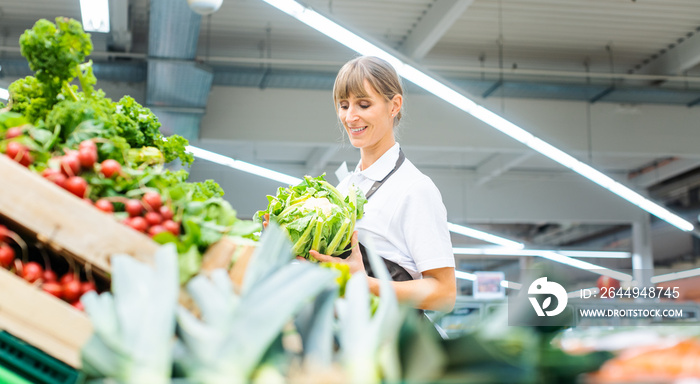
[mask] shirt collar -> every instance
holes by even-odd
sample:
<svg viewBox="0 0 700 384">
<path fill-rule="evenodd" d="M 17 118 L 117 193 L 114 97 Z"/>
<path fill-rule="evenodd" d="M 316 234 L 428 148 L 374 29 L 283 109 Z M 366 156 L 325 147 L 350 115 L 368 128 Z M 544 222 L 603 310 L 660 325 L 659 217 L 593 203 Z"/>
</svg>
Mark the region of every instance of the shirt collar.
<svg viewBox="0 0 700 384">
<path fill-rule="evenodd" d="M 355 172 L 360 174 L 369 179 L 376 181 L 380 181 L 390 173 L 393 169 L 399 156 L 400 144 L 397 142 L 378 159 L 378 160 L 365 170 L 360 170 L 361 161 L 358 163 L 355 169 Z"/>
</svg>

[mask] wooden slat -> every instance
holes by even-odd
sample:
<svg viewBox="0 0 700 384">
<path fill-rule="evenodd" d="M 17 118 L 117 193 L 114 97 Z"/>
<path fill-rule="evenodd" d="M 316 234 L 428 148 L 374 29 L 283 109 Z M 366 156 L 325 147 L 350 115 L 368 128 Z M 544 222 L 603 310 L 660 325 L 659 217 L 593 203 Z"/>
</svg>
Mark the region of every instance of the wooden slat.
<svg viewBox="0 0 700 384">
<path fill-rule="evenodd" d="M 37 174 L 33 173 L 5 156 L 0 156 L 0 214 L 36 235 L 39 240 L 48 243 L 54 250 L 70 254 L 80 262 L 89 262 L 94 268 L 105 272 L 109 272 L 109 257 L 114 253 L 128 254 L 142 261 L 150 263 L 158 245 L 147 236 L 119 223 L 110 215 L 102 212 Z"/>
<path fill-rule="evenodd" d="M 74 308 L 70 305 L 44 292 L 37 287 L 28 283 L 19 277 L 4 269 L 0 269 L 0 291 L 5 294 L 0 295 L 0 328 L 8 332 L 50 355 L 75 368 L 80 368 L 80 351 L 83 345 L 91 336 L 93 329 L 90 321 L 86 314 Z"/>
</svg>

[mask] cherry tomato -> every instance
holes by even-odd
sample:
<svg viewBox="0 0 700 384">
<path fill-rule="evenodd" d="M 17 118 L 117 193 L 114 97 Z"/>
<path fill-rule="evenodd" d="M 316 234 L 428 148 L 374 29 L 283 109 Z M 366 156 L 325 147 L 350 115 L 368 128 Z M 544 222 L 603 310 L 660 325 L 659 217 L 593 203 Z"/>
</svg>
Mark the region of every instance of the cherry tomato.
<svg viewBox="0 0 700 384">
<path fill-rule="evenodd" d="M 36 262 L 29 262 L 24 265 L 22 270 L 21 277 L 31 283 L 35 282 L 37 280 L 43 276 L 44 271 L 41 265 Z"/>
<path fill-rule="evenodd" d="M 0 265 L 3 268 L 8 268 L 12 263 L 15 258 L 15 252 L 13 248 L 3 242 L 0 246 Z"/>
<path fill-rule="evenodd" d="M 112 203 L 108 200 L 104 199 L 100 199 L 95 202 L 95 207 L 104 212 L 110 213 L 114 212 L 114 208 Z"/>
<path fill-rule="evenodd" d="M 111 159 L 107 159 L 102 162 L 100 171 L 105 177 L 110 178 L 115 175 L 117 175 L 121 172 L 121 167 L 120 163 L 115 160 Z"/>
<path fill-rule="evenodd" d="M 149 191 L 144 194 L 142 198 L 143 203 L 149 211 L 158 211 L 162 205 L 161 196 L 158 192 Z"/>
<path fill-rule="evenodd" d="M 142 214 L 143 208 L 143 207 L 140 201 L 135 199 L 129 199 L 125 204 L 125 209 L 129 214 L 132 217 L 140 216 Z"/>
<path fill-rule="evenodd" d="M 82 177 L 78 176 L 72 176 L 65 181 L 64 188 L 73 194 L 81 198 L 84 197 L 87 190 L 88 183 Z"/>
</svg>

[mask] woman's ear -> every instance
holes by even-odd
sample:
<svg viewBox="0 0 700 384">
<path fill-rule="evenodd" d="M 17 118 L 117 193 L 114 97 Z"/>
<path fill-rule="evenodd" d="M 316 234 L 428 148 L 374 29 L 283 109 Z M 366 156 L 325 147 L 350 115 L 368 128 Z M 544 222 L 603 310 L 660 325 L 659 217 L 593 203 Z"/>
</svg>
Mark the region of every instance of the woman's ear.
<svg viewBox="0 0 700 384">
<path fill-rule="evenodd" d="M 399 94 L 395 94 L 391 100 L 392 106 L 391 112 L 392 116 L 396 116 L 400 111 L 402 106 L 403 100 L 403 96 Z"/>
</svg>

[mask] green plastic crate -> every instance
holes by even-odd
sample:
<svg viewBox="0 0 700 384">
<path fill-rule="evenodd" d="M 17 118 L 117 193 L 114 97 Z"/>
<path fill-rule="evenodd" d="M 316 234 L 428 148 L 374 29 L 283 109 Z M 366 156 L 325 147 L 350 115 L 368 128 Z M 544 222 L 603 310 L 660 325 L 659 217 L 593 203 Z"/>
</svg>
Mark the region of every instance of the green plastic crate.
<svg viewBox="0 0 700 384">
<path fill-rule="evenodd" d="M 0 332 L 0 366 L 5 369 L 0 370 L 3 383 L 24 383 L 28 382 L 38 384 L 69 384 L 84 383 L 85 377 L 81 372 L 62 362 L 6 332 Z"/>
</svg>

